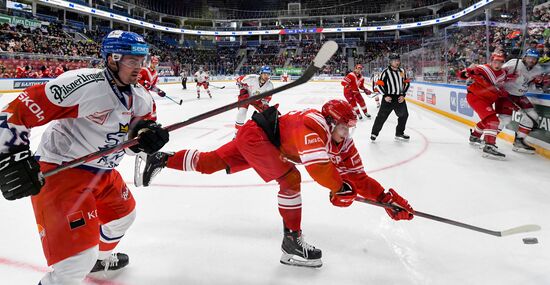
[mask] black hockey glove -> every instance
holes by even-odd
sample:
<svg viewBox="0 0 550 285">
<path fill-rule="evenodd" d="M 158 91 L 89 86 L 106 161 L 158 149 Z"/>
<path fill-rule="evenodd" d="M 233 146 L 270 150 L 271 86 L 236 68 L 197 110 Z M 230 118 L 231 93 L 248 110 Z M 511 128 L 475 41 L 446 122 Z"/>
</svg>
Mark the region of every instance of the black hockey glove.
<svg viewBox="0 0 550 285">
<path fill-rule="evenodd" d="M 136 145 L 129 148 L 135 152 L 144 152 L 150 154 L 154 153 L 161 149 L 169 140 L 169 132 L 162 128 L 160 124 L 158 124 L 154 121 L 150 120 L 139 120 L 132 129 L 130 133 L 130 138 L 134 138 L 137 137 L 139 143 Z"/>
<path fill-rule="evenodd" d="M 44 179 L 40 170 L 40 166 L 33 156 L 28 146 L 23 146 L 12 149 L 9 153 L 0 154 L 0 189 L 4 197 L 8 200 L 14 200 L 38 194 L 44 183 Z"/>
</svg>

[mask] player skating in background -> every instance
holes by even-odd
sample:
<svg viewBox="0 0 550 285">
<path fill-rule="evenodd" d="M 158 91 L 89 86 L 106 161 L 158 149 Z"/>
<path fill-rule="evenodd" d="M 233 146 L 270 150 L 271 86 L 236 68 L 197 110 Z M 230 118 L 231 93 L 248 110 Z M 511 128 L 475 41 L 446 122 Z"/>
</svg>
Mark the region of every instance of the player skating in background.
<svg viewBox="0 0 550 285">
<path fill-rule="evenodd" d="M 196 84 L 197 92 L 197 98 L 200 99 L 200 91 L 201 85 L 206 91 L 210 98 L 212 98 L 211 92 L 210 91 L 208 87 L 209 87 L 209 75 L 207 71 L 203 70 L 201 66 L 198 71 L 194 74 Z"/>
<path fill-rule="evenodd" d="M 284 71 L 282 75 L 281 76 L 281 81 L 284 82 L 289 82 L 289 77 L 288 72 Z"/>
<path fill-rule="evenodd" d="M 364 86 L 364 78 L 362 74 L 363 68 L 362 64 L 356 64 L 354 71 L 345 76 L 341 82 L 341 83 L 344 88 L 343 90 L 344 96 L 353 108 L 359 120 L 363 119 L 361 114 L 361 110 L 362 110 L 366 118 L 371 118 L 371 115 L 368 113 L 366 104 L 360 92 L 361 89 L 369 96 L 372 92 Z"/>
<path fill-rule="evenodd" d="M 497 113 L 492 105 L 500 98 L 508 97 L 507 92 L 502 91 L 501 87 L 504 83 L 506 78 L 506 73 L 502 68 L 505 61 L 505 56 L 500 53 L 493 53 L 490 59 L 490 63 L 467 68 L 459 73 L 459 77 L 464 80 L 471 79 L 472 83 L 467 88 L 467 94 L 466 99 L 469 104 L 481 119 L 476 125 L 470 136 L 469 140 L 472 145 L 480 145 L 482 134 L 485 144 L 483 148 L 483 156 L 492 158 L 501 159 L 505 159 L 505 154 L 499 152 L 496 143 L 496 138 L 499 132 L 499 126 L 500 122 Z"/>
<path fill-rule="evenodd" d="M 150 61 L 150 67 L 143 67 L 140 72 L 138 82 L 149 91 L 152 91 L 156 93 L 161 97 L 165 97 L 167 95 L 164 91 L 157 87 L 158 79 L 159 76 L 156 68 L 159 63 L 159 59 L 155 56 L 151 56 Z"/>
<path fill-rule="evenodd" d="M 260 70 L 259 74 L 254 74 L 237 77 L 237 86 L 239 86 L 240 90 L 238 97 L 238 102 L 248 98 L 273 89 L 273 85 L 270 78 L 272 72 L 270 66 L 262 66 Z M 237 114 L 235 124 L 235 129 L 238 130 L 245 122 L 247 115 L 249 104 L 244 106 L 240 106 L 237 110 Z M 268 108 L 271 97 L 267 97 L 260 100 L 258 100 L 250 104 L 258 111 L 260 112 Z"/>
<path fill-rule="evenodd" d="M 6 199 L 13 200 L 32 195 L 32 203 L 39 233 L 47 263 L 53 270 L 46 273 L 39 284 L 44 285 L 57 284 L 80 284 L 90 271 L 116 270 L 126 266 L 130 262 L 126 253 L 111 254 L 135 219 L 135 200 L 121 176 L 115 169 L 126 152 L 157 152 L 168 140 L 168 133 L 155 123 L 152 98 L 144 88 L 137 83 L 138 75 L 148 53 L 148 46 L 142 37 L 134 33 L 115 30 L 108 34 L 102 44 L 101 52 L 107 67 L 103 69 L 81 69 L 67 72 L 46 84 L 36 85 L 26 89 L 0 113 L 0 153 L 0 189 Z M 57 168 L 60 164 L 100 150 L 115 146 L 137 135 L 139 144 L 129 150 L 122 150 L 53 175 L 44 179 L 41 172 Z M 44 132 L 36 154 L 38 162 L 29 150 L 29 132 L 32 127 L 44 125 L 50 122 L 49 128 Z"/>
<path fill-rule="evenodd" d="M 240 128 L 235 139 L 213 151 L 203 152 L 196 150 L 182 150 L 176 153 L 157 153 L 148 157 L 143 176 L 143 185 L 150 185 L 151 179 L 164 167 L 186 171 L 195 171 L 208 174 L 224 170 L 232 174 L 252 167 L 265 182 L 275 180 L 279 183 L 278 202 L 279 212 L 283 219 L 284 233 L 281 248 L 283 252 L 280 261 L 285 264 L 312 267 L 320 267 L 322 254 L 321 250 L 305 242 L 301 230 L 302 202 L 300 190 L 301 176 L 295 164 L 302 164 L 313 179 L 322 186 L 329 189 L 329 200 L 334 206 L 345 207 L 350 206 L 357 195 L 376 201 L 399 204 L 404 210 L 385 210 L 393 220 L 411 220 L 413 210 L 409 203 L 392 189 L 386 190 L 375 180 L 366 174 L 359 154 L 350 135 L 350 129 L 356 126 L 356 115 L 349 104 L 342 100 L 331 100 L 323 105 L 322 110 L 309 109 L 302 111 L 294 111 L 281 116 L 274 105 L 261 113 L 255 113 L 250 121 Z"/>
<path fill-rule="evenodd" d="M 544 67 L 537 64 L 539 57 L 538 51 L 534 49 L 528 49 L 524 54 L 522 59 L 512 59 L 505 63 L 502 68 L 506 71 L 507 75 L 506 83 L 504 84 L 503 91 L 507 92 L 509 96 L 497 100 L 495 109 L 499 115 L 500 121 L 500 125 L 499 129 L 502 130 L 512 119 L 513 110 L 521 111 L 522 115 L 517 132 L 515 133 L 515 137 L 513 145 L 513 150 L 519 152 L 534 153 L 536 149 L 526 143 L 525 139 L 534 126 L 538 125 L 539 120 L 539 116 L 533 105 L 525 94 L 531 86 L 543 80 L 543 74 L 550 73 L 550 65 Z"/>
</svg>

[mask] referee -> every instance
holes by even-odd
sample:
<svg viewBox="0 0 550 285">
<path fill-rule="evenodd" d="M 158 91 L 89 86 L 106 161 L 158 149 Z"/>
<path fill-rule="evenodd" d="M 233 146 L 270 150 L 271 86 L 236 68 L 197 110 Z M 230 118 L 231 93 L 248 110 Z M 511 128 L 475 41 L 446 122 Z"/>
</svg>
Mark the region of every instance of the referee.
<svg viewBox="0 0 550 285">
<path fill-rule="evenodd" d="M 375 83 L 383 95 L 383 99 L 372 129 L 370 138 L 372 142 L 374 142 L 388 117 L 393 110 L 398 118 L 398 122 L 395 133 L 395 139 L 397 140 L 408 141 L 410 137 L 404 133 L 406 124 L 408 117 L 408 113 L 405 96 L 410 84 L 404 69 L 400 67 L 400 56 L 394 53 L 389 55 L 389 66 L 383 70 L 378 81 Z"/>
</svg>

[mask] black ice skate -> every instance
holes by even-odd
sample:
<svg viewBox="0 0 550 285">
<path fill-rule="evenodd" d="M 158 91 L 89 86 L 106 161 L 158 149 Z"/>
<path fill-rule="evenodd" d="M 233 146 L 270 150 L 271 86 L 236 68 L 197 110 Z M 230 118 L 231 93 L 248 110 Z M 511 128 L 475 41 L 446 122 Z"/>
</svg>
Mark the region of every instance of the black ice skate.
<svg viewBox="0 0 550 285">
<path fill-rule="evenodd" d="M 504 160 L 506 155 L 498 151 L 498 147 L 496 145 L 492 144 L 486 143 L 483 149 L 483 157 L 488 158 L 500 160 Z"/>
<path fill-rule="evenodd" d="M 470 130 L 470 134 L 469 141 L 470 145 L 474 146 L 478 146 L 482 143 L 481 138 L 474 135 L 472 130 Z"/>
<path fill-rule="evenodd" d="M 367 119 L 371 119 L 371 115 L 369 113 L 365 113 L 365 116 Z"/>
<path fill-rule="evenodd" d="M 374 143 L 377 137 L 377 135 L 371 134 L 370 138 L 371 142 L 373 142 Z"/>
<path fill-rule="evenodd" d="M 535 148 L 525 143 L 525 142 L 524 138 L 520 138 L 516 137 L 513 144 L 513 151 L 519 152 L 522 153 L 534 154 L 536 150 Z"/>
<path fill-rule="evenodd" d="M 167 160 L 173 153 L 156 152 L 156 153 L 147 156 L 146 164 L 145 165 L 142 176 L 142 186 L 149 186 L 154 177 L 166 166 Z"/>
<path fill-rule="evenodd" d="M 405 134 L 396 134 L 395 136 L 395 140 L 399 141 L 403 141 L 408 142 L 410 138 L 410 136 Z"/>
<path fill-rule="evenodd" d="M 282 264 L 297 266 L 308 267 L 313 267 L 317 268 L 322 266 L 322 251 L 318 249 L 311 245 L 307 244 L 304 240 L 303 236 L 300 231 L 291 231 L 285 228 L 284 232 L 284 236 L 281 248 L 283 253 L 280 260 Z"/>
<path fill-rule="evenodd" d="M 123 253 L 114 253 L 110 255 L 110 256 L 103 260 L 97 260 L 96 264 L 94 266 L 91 271 L 91 273 L 102 271 L 111 271 L 118 270 L 125 267 L 129 264 L 129 256 Z"/>
</svg>

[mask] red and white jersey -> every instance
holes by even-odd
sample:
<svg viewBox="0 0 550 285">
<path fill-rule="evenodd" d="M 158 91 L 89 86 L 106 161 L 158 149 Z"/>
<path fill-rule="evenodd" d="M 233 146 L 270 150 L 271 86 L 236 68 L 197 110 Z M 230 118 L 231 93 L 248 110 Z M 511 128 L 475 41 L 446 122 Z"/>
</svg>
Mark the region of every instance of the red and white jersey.
<svg viewBox="0 0 550 285">
<path fill-rule="evenodd" d="M 506 72 L 502 69 L 498 70 L 494 70 L 489 64 L 485 64 L 481 65 L 478 65 L 474 67 L 468 68 L 466 70 L 468 74 L 475 74 L 470 76 L 473 81 L 473 83 L 467 87 L 467 90 L 477 96 L 483 97 L 492 102 L 496 101 L 502 91 L 500 89 L 503 85 L 505 81 L 506 77 Z"/>
<path fill-rule="evenodd" d="M 260 82 L 260 75 L 256 74 L 251 74 L 243 77 L 241 81 L 240 80 L 241 85 L 241 89 L 246 89 L 251 97 L 265 92 L 273 89 L 274 87 L 271 81 L 269 80 L 268 80 L 262 84 Z"/>
<path fill-rule="evenodd" d="M 101 69 L 80 69 L 67 72 L 58 78 L 41 85 L 36 85 L 26 89 L 0 113 L 0 153 L 7 153 L 10 147 L 29 144 L 29 135 L 31 127 L 40 126 L 52 122 L 43 135 L 36 154 L 40 157 L 41 161 L 59 164 L 78 158 L 93 152 L 115 146 L 127 140 L 130 125 L 133 120 L 140 119 L 155 119 L 152 96 L 139 84 L 128 86 L 127 90 L 118 97 L 107 80 L 106 71 Z M 116 167 L 126 151 L 122 150 L 84 164 L 97 168 L 108 169 Z"/>
<path fill-rule="evenodd" d="M 247 76 L 245 75 L 240 75 L 242 76 L 238 76 L 235 80 L 236 80 L 236 84 L 239 89 L 243 88 L 242 87 L 242 80 Z"/>
<path fill-rule="evenodd" d="M 550 67 L 546 66 L 544 67 L 538 64 L 529 69 L 525 65 L 522 60 L 518 59 L 513 59 L 506 62 L 503 66 L 503 70 L 505 70 L 507 74 L 513 73 L 516 66 L 516 62 L 519 61 L 517 65 L 516 73 L 519 76 L 514 80 L 509 80 L 504 83 L 504 88 L 510 95 L 519 96 L 523 96 L 529 89 L 535 79 L 545 73 L 550 73 Z"/>
<path fill-rule="evenodd" d="M 194 76 L 197 80 L 198 83 L 201 83 L 208 82 L 209 78 L 209 74 L 207 72 L 203 71 L 197 71 L 194 75 Z"/>
<path fill-rule="evenodd" d="M 158 73 L 156 69 L 154 69 L 147 67 L 143 67 L 141 70 L 138 78 L 138 82 L 148 90 L 151 90 L 152 87 L 156 86 L 156 85 L 158 81 Z"/>
<path fill-rule="evenodd" d="M 351 72 L 342 79 L 341 84 L 344 88 L 344 92 L 348 92 L 357 93 L 359 92 L 359 89 L 365 90 L 366 88 L 364 85 L 364 78 L 363 76 L 359 74 L 359 75 L 355 74 L 355 72 Z"/>
<path fill-rule="evenodd" d="M 312 178 L 318 183 L 334 192 L 339 191 L 344 181 L 351 183 L 359 194 L 367 198 L 376 199 L 384 189 L 373 179 L 366 174 L 359 154 L 355 146 L 352 138 L 347 138 L 338 145 L 332 140 L 329 127 L 325 119 L 319 111 L 314 109 L 308 109 L 303 111 L 295 111 L 284 115 L 279 118 L 281 149 L 282 154 L 289 160 L 302 163 Z"/>
</svg>

